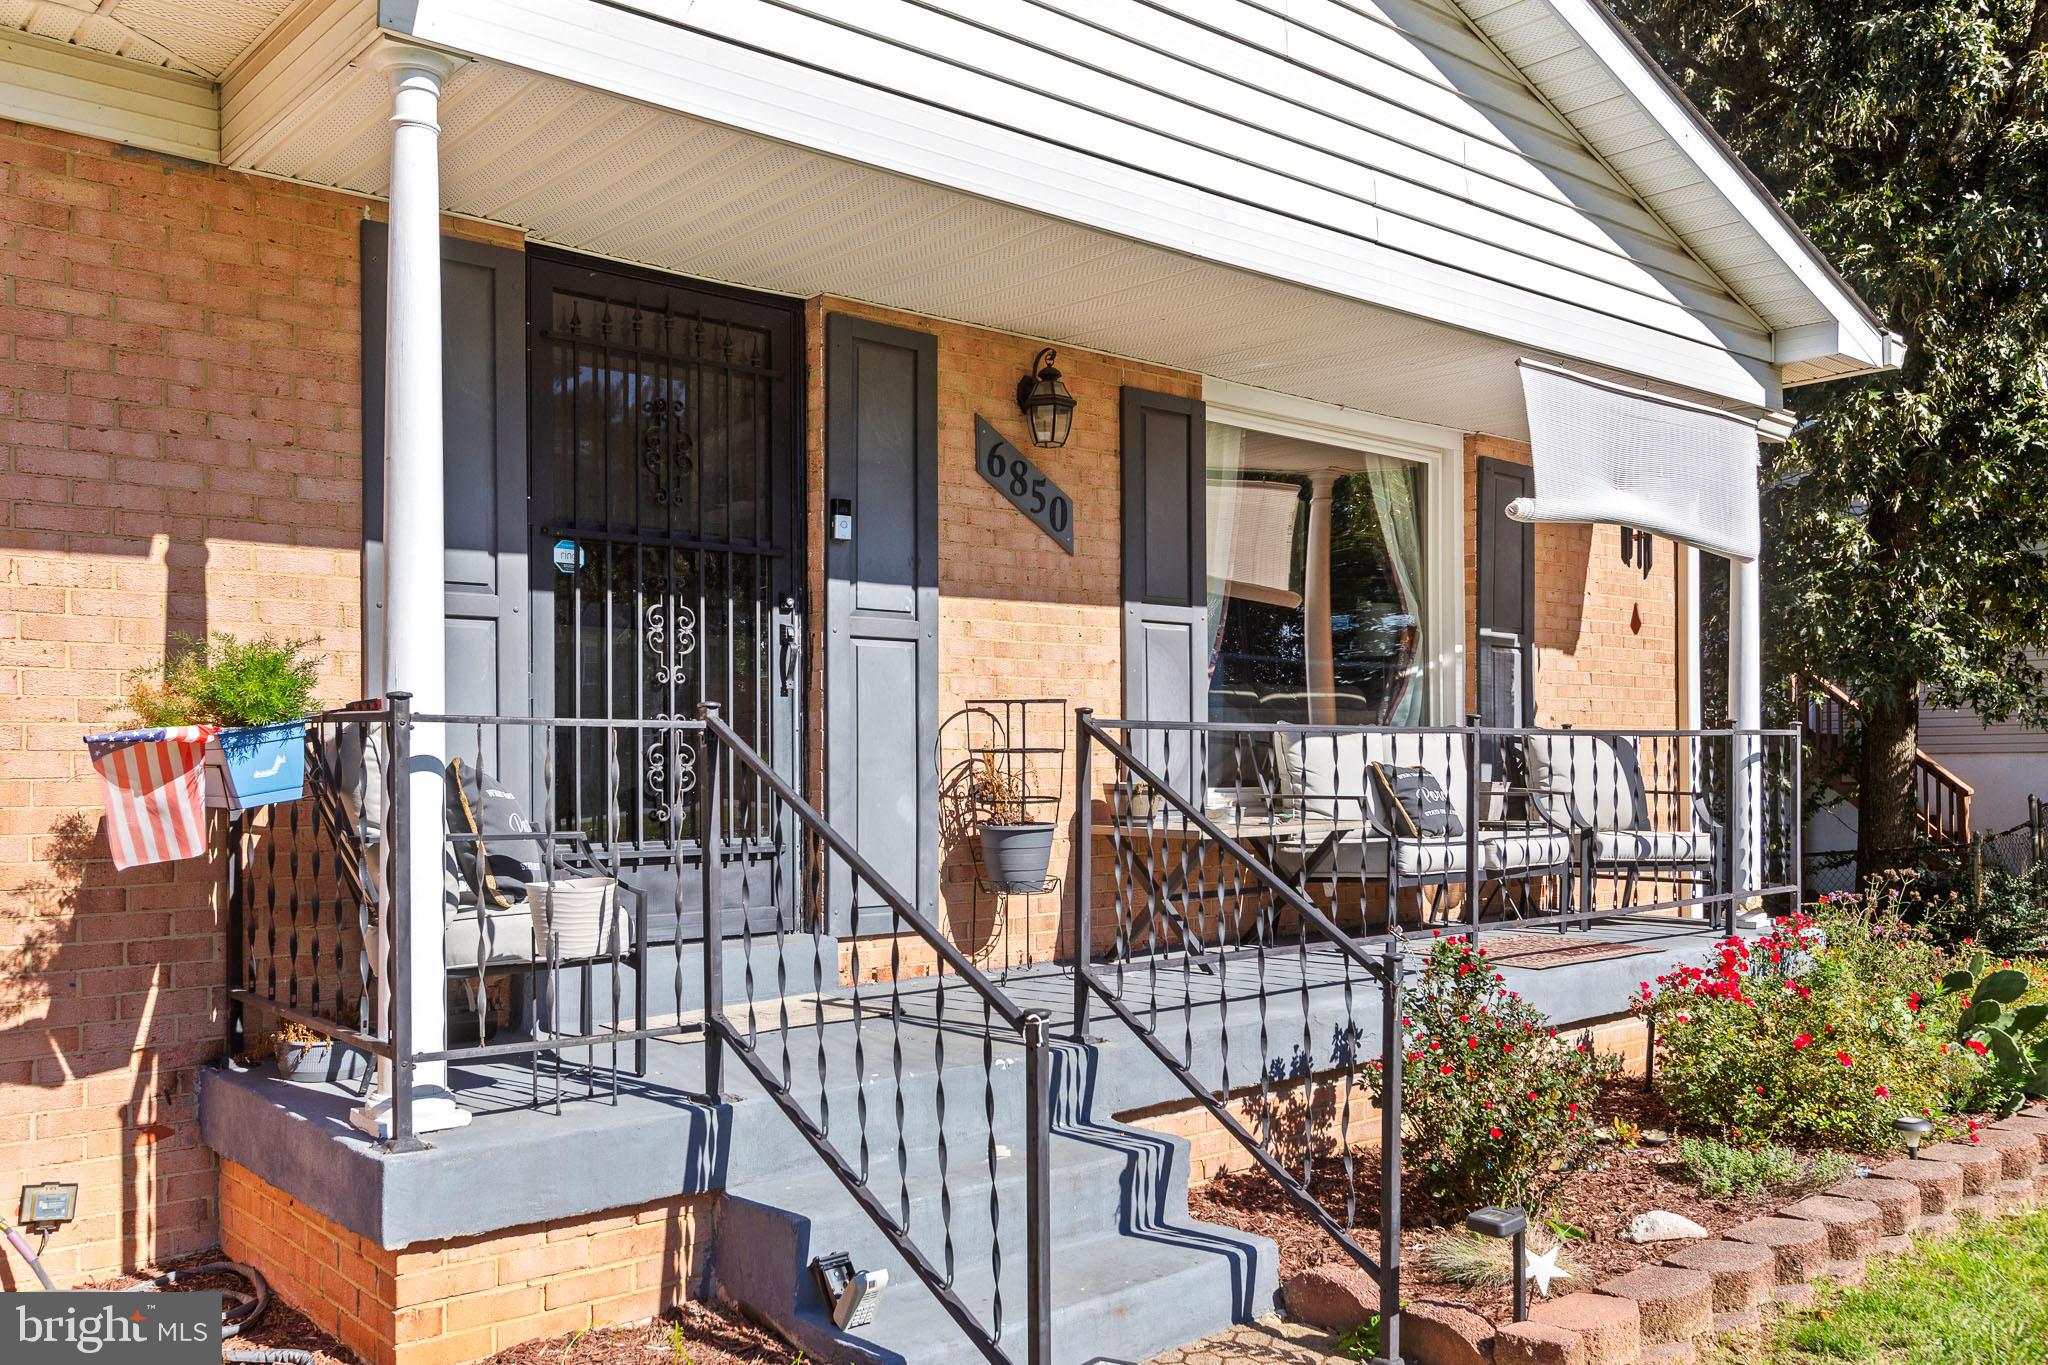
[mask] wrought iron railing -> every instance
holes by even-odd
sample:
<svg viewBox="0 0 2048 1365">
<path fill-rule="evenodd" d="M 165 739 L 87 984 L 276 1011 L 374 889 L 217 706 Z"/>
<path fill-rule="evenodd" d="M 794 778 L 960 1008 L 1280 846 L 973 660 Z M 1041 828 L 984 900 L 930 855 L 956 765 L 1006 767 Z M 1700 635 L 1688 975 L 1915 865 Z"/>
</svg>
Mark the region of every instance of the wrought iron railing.
<svg viewBox="0 0 2048 1365">
<path fill-rule="evenodd" d="M 1078 840 L 1075 1027 L 1085 1037 L 1096 1000 L 1138 1039 L 1279 1186 L 1379 1287 L 1381 1337 L 1375 1360 L 1399 1361 L 1402 999 L 1404 965 L 1398 944 L 1365 945 L 1251 848 L 1204 810 L 1193 795 L 1199 770 L 1167 740 L 1178 727 L 1096 719 L 1084 708 L 1077 716 L 1076 803 L 1084 828 Z M 1106 946 L 1096 936 L 1092 811 L 1098 753 L 1109 762 L 1107 836 L 1113 848 Z M 1354 1112 L 1377 1102 L 1380 1114 L 1373 1232 L 1361 1228 L 1362 1187 L 1352 1135 Z M 1321 1109 L 1336 1137 L 1332 1150 L 1313 1139 Z M 1233 1055 L 1233 1027 L 1256 1034 Z"/>
<path fill-rule="evenodd" d="M 997 1365 L 1051 1360 L 1050 1219 L 1051 1049 L 1045 1016 L 1024 1010 L 974 966 L 926 916 L 707 707 L 700 762 L 699 819 L 707 841 L 749 847 L 791 829 L 806 843 L 800 861 L 818 906 L 824 886 L 850 881 L 858 904 L 870 896 L 888 911 L 881 946 L 848 939 L 844 991 L 793 998 L 780 988 L 758 993 L 750 970 L 740 1000 L 726 1000 L 718 972 L 706 966 L 706 1090 L 721 1093 L 723 1059 L 730 1052 L 763 1088 L 983 1356 Z M 954 1131 L 976 1140 L 972 1160 L 986 1182 L 986 1203 L 973 1211 L 955 1197 Z M 949 1081 L 948 1035 L 965 1045 L 978 1088 L 979 1121 L 959 1126 L 959 1083 Z M 967 1219 L 986 1218 L 988 1265 L 972 1267 L 979 1301 L 969 1302 L 957 1246 Z M 744 825 L 726 828 L 723 783 L 758 783 L 765 801 L 742 803 Z M 718 943 L 719 865 L 713 862 L 703 887 L 707 943 Z M 844 1020 L 851 1031 L 850 1068 L 841 1072 L 835 1103 L 834 1046 L 826 1024 Z M 1022 1132 L 1022 1181 L 1005 1199 L 1005 1135 Z M 938 1228 L 920 1237 L 913 1230 L 913 1200 L 937 1191 Z M 821 914 L 811 914 L 804 929 L 819 967 L 828 945 Z M 1023 1302 L 1006 1290 L 1005 1262 L 1022 1259 Z M 1011 1062 L 1022 1055 L 1021 1123 L 1012 1111 Z M 787 962 L 789 929 L 776 927 L 777 963 Z M 934 1147 L 912 1146 L 913 1130 L 934 1133 Z M 750 946 L 754 930 L 743 929 L 738 941 Z M 914 1002 L 906 996 L 906 983 L 920 986 Z"/>
<path fill-rule="evenodd" d="M 1743 911 L 1796 906 L 1800 849 L 1798 736 L 1792 731 L 1600 731 L 1221 724 L 1100 720 L 1079 712 L 1075 795 L 1085 837 L 1078 839 L 1075 1012 L 1084 1032 L 1098 1003 L 1129 1029 L 1381 1291 L 1382 1359 L 1399 1359 L 1402 942 L 1410 933 L 1585 928 L 1617 921 L 1699 916 L 1714 932 L 1733 932 Z M 1379 1104 L 1377 1155 L 1362 1155 L 1360 1110 Z"/>
<path fill-rule="evenodd" d="M 697 1039 L 703 1082 L 686 1093 L 707 1105 L 726 1099 L 731 1059 L 767 1094 L 982 1356 L 998 1365 L 1042 1365 L 1050 1359 L 1051 1046 L 1045 1016 L 1021 1009 L 707 705 L 698 719 L 637 721 L 418 714 L 398 695 L 317 717 L 309 724 L 309 782 L 304 798 L 231 816 L 228 865 L 229 1055 L 245 1052 L 250 1011 L 297 1022 L 382 1065 L 391 1103 L 391 1150 L 417 1149 L 412 1113 L 420 1066 L 525 1064 L 528 1105 L 559 1104 L 566 1094 L 619 1102 L 622 1073 L 647 1074 L 652 1039 Z M 464 988 L 474 1019 L 450 1011 L 445 1047 L 417 1047 L 411 936 L 418 914 L 441 915 L 448 984 Z M 425 753 L 444 771 L 449 814 L 442 848 L 412 849 L 408 774 Z M 887 910 L 883 937 L 840 944 L 826 932 L 824 887 L 844 885 Z M 413 858 L 441 861 L 443 893 L 432 907 L 410 903 Z M 775 980 L 757 978 L 755 947 L 772 937 Z M 579 891 L 596 916 L 569 923 L 570 904 Z M 808 958 L 809 972 L 794 989 L 787 970 Z"/>
</svg>

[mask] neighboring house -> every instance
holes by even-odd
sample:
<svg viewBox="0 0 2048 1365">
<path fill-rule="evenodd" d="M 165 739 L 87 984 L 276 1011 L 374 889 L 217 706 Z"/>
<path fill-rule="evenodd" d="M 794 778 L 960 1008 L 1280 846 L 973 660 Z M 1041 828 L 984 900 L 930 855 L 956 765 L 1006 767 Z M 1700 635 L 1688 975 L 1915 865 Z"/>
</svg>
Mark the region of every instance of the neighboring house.
<svg viewBox="0 0 2048 1365">
<path fill-rule="evenodd" d="M 2007 830 L 2030 819 L 2030 802 L 2048 797 L 2048 731 L 2013 721 L 1989 723 L 1973 712 L 1922 706 L 1919 727 L 1920 750 L 1933 758 L 1972 790 L 1972 819 L 1977 830 L 1989 834 Z M 2048 661 L 2035 657 L 2036 668 Z"/>
<path fill-rule="evenodd" d="M 1783 887 L 1782 819 L 1732 773 L 1793 760 L 1781 739 L 1699 734 L 1696 556 L 1674 537 L 1737 559 L 1730 661 L 1738 723 L 1757 727 L 1755 440 L 1787 431 L 1792 386 L 1893 367 L 1900 348 L 1594 0 L 999 3 L 521 0 L 109 0 L 0 5 L 0 628 L 0 883 L 10 955 L 0 989 L 0 1181 L 77 1180 L 81 1217 L 51 1240 L 50 1267 L 70 1283 L 220 1242 L 378 1365 L 474 1359 L 516 1341 L 725 1293 L 815 1345 L 840 1346 L 803 1266 L 839 1246 L 894 1270 L 877 1359 L 1138 1357 L 1271 1305 L 1271 1247 L 1186 1223 L 1187 1160 L 1242 1164 L 1247 1080 L 1348 1068 L 1380 1024 L 1325 1016 L 1303 977 L 1238 1051 L 1104 1011 L 1056 1056 L 1008 991 L 1071 1031 L 1075 946 L 1124 958 L 1177 933 L 1176 974 L 1198 957 L 1187 914 L 1217 864 L 1237 869 L 1231 908 L 1368 917 L 1318 947 L 1347 965 L 1423 890 L 1479 896 L 1499 868 L 1554 883 L 1524 907 L 1638 906 L 1656 881 L 1719 915 Z M 379 825 L 377 780 L 321 767 L 350 735 L 390 758 L 388 709 L 323 723 L 312 800 L 217 824 L 209 860 L 114 873 L 80 736 L 119 723 L 124 678 L 182 632 L 314 636 L 330 703 L 407 692 L 422 722 Z M 638 956 L 554 971 L 525 911 L 448 871 L 441 761 L 452 755 L 501 773 L 576 868 L 641 889 Z M 1057 799 L 1052 886 L 996 904 L 970 850 L 940 842 L 943 721 L 969 705 L 1046 698 L 1056 737 L 1023 762 Z M 388 1058 L 370 1097 L 211 1066 L 291 1016 Z M 1365 813 L 1365 754 L 1440 786 L 1475 842 L 1406 834 Z M 1591 1017 L 1661 958 L 1544 975 L 1559 1019 Z M 1073 403 L 1063 444 L 1036 445 L 1020 403 L 1049 345 Z M 996 985 L 953 971 L 941 1030 L 886 982 L 967 958 L 1011 970 Z M 1638 779 L 1606 749 L 1455 729 L 1474 712 L 1490 727 L 1625 732 Z M 526 946 L 487 983 L 477 941 L 525 923 Z M 1036 1131 L 1048 1066 L 1062 1082 L 1058 1141 Z M 1157 1185 L 1118 1178 L 1149 1131 Z M 1072 707 L 1117 719 L 1076 753 Z M 698 1065 L 707 1030 L 728 1059 L 723 1083 Z M 1267 935 L 1231 932 L 1264 981 Z M 1410 758 L 1359 727 L 1408 727 Z M 699 703 L 719 703 L 732 736 L 697 725 Z"/>
</svg>

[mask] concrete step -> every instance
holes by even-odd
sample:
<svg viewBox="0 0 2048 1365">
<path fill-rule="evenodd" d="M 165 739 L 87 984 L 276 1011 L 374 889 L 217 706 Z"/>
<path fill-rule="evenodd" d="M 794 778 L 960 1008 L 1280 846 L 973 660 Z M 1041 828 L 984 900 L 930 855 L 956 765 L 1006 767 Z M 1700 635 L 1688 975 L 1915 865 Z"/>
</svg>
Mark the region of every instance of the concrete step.
<svg viewBox="0 0 2048 1365">
<path fill-rule="evenodd" d="M 1269 1242 L 1230 1230 L 1189 1223 L 1140 1235 L 1099 1237 L 1060 1243 L 1052 1260 L 1053 1291 L 1052 1338 L 1055 1365 L 1128 1364 L 1215 1334 L 1274 1310 L 1276 1254 Z M 977 1358 L 964 1333 L 920 1282 L 891 1266 L 891 1283 L 875 1322 L 857 1333 L 840 1333 L 814 1296 L 792 1313 L 776 1314 L 776 1326 L 815 1356 L 883 1365 L 948 1365 Z M 1018 1361 L 1025 1357 L 1025 1269 L 1020 1263 L 1004 1263 L 1002 1347 Z M 995 1278 L 985 1266 L 959 1276 L 956 1292 L 988 1324 Z"/>
<path fill-rule="evenodd" d="M 1189 1156 L 1183 1139 L 1088 1119 L 1088 1071 L 1070 1057 L 1055 1066 L 1056 1126 L 1050 1147 L 1055 1349 L 1059 1361 L 1140 1360 L 1272 1310 L 1277 1290 L 1277 1253 L 1265 1239 L 1197 1222 L 1187 1214 Z M 712 1274 L 720 1293 L 774 1324 L 816 1356 L 879 1362 L 948 1362 L 973 1358 L 967 1336 L 851 1195 L 813 1155 L 730 1185 L 720 1204 Z M 997 1286 L 992 1252 L 1000 1247 L 1003 1344 L 1021 1358 L 1026 1286 L 1025 1170 L 1021 1115 L 996 1125 L 1001 1147 L 993 1180 L 987 1168 L 986 1121 L 977 1108 L 968 1141 L 949 1141 L 945 1194 L 950 1196 L 951 1219 L 944 1214 L 934 1135 L 924 1132 L 909 1151 L 910 1239 L 931 1264 L 943 1271 L 945 1238 L 950 1225 L 956 1292 L 977 1320 L 993 1328 Z M 853 1337 L 835 1329 L 809 1269 L 814 1256 L 844 1250 L 859 1269 L 886 1268 L 891 1279 L 877 1322 Z M 869 1189 L 895 1215 L 905 1190 L 893 1145 L 870 1149 Z M 998 1201 L 1000 1224 L 989 1217 L 991 1192 Z"/>
</svg>

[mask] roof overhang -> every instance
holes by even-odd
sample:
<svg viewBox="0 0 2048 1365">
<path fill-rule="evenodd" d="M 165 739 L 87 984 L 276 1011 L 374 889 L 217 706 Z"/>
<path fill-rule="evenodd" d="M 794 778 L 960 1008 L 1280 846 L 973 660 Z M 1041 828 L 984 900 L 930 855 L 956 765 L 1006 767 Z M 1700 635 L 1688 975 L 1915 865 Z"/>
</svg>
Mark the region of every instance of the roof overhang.
<svg viewBox="0 0 2048 1365">
<path fill-rule="evenodd" d="M 1773 321 L 1773 359 L 1788 386 L 1894 369 L 1904 360 L 1904 340 L 1878 319 L 1637 39 L 1601 0 L 1455 0 L 1459 7 L 1550 103 L 1763 316 Z"/>
</svg>

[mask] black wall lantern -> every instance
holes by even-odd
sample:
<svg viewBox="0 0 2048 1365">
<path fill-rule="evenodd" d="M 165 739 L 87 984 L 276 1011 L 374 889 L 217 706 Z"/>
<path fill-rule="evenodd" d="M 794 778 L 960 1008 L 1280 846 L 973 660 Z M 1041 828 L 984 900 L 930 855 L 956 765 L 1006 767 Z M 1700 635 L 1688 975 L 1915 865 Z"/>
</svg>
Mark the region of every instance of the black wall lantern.
<svg viewBox="0 0 2048 1365">
<path fill-rule="evenodd" d="M 1018 405 L 1027 417 L 1033 444 L 1047 449 L 1064 446 L 1070 432 L 1076 402 L 1054 366 L 1057 351 L 1048 347 L 1041 350 L 1032 362 L 1031 370 L 1019 380 L 1017 392 Z"/>
</svg>

